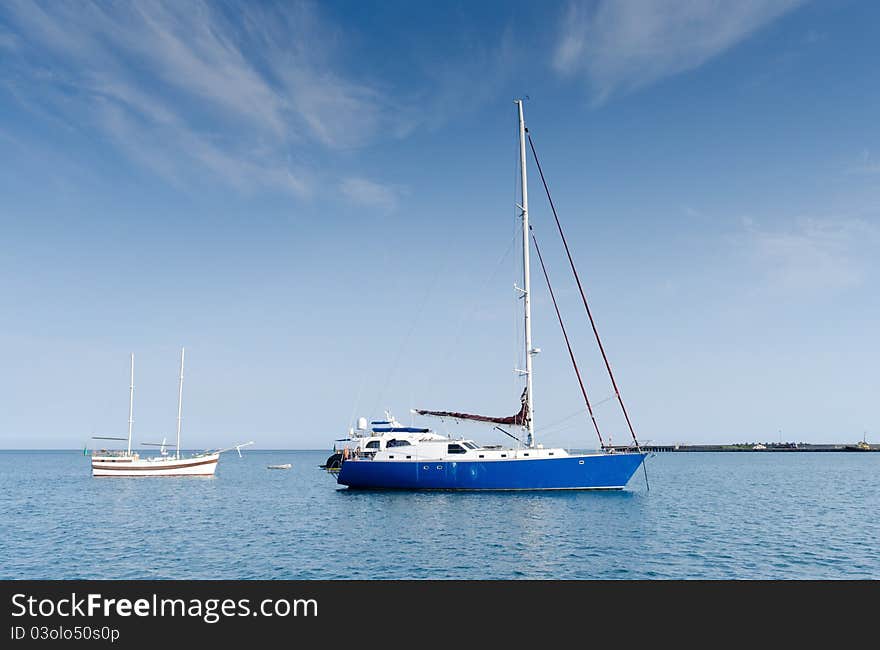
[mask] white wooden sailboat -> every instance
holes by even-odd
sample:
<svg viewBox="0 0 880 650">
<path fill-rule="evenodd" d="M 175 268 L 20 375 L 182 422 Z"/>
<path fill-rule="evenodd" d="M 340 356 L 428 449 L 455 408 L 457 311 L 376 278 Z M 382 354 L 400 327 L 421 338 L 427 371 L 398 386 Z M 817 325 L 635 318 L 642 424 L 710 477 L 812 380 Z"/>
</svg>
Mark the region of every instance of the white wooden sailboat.
<svg viewBox="0 0 880 650">
<path fill-rule="evenodd" d="M 132 452 L 134 376 L 134 354 L 131 354 L 130 402 L 127 438 L 101 437 L 93 437 L 100 440 L 127 440 L 127 450 L 107 450 L 93 451 L 91 455 L 92 476 L 99 477 L 190 476 L 214 476 L 221 453 L 235 448 L 241 457 L 240 448 L 253 444 L 252 441 L 224 449 L 210 450 L 184 457 L 180 453 L 180 440 L 182 417 L 182 396 L 185 350 L 181 348 L 178 400 L 177 429 L 177 438 L 174 454 L 168 453 L 165 439 L 160 443 L 143 443 L 141 444 L 161 446 L 159 456 L 142 457 L 138 452 Z"/>
</svg>

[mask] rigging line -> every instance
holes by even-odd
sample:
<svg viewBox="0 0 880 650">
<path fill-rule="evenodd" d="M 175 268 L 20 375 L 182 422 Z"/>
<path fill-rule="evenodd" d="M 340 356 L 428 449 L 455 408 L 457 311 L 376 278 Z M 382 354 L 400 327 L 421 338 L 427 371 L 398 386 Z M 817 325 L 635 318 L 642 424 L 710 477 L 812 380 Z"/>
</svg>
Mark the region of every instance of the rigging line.
<svg viewBox="0 0 880 650">
<path fill-rule="evenodd" d="M 616 383 L 612 370 L 603 346 L 591 311 L 588 304 L 580 279 L 575 267 L 551 194 L 545 178 L 530 133 L 528 137 L 531 150 L 545 190 L 554 218 L 568 258 L 569 263 L 576 281 L 588 316 L 615 393 L 637 449 L 641 451 L 635 432 Z"/>
<path fill-rule="evenodd" d="M 585 413 L 585 409 L 580 409 L 546 426 L 542 427 L 542 435 L 547 435 L 547 430 L 553 430 L 569 428 L 572 425 L 568 424 L 570 420 L 577 416 Z M 594 409 L 594 412 L 599 412 L 597 407 L 615 398 L 612 396 L 599 401 L 590 401 Z"/>
<path fill-rule="evenodd" d="M 541 427 L 542 437 L 555 434 L 570 427 L 571 426 L 567 423 L 575 417 L 584 414 L 584 409 L 579 409 L 559 419 L 552 422 L 548 425 Z M 615 398 L 614 394 L 610 396 L 598 401 L 591 402 L 594 409 L 603 404 Z"/>
<path fill-rule="evenodd" d="M 546 440 L 567 432 L 580 430 L 580 424 L 573 422 L 571 422 L 547 429 L 542 428 L 541 433 L 542 439 Z"/>
<path fill-rule="evenodd" d="M 578 409 L 578 410 L 560 419 L 553 422 L 548 425 L 542 427 L 542 431 L 545 432 L 549 429 L 552 429 L 556 427 L 567 422 L 573 418 L 584 413 L 582 409 Z"/>
<path fill-rule="evenodd" d="M 404 351 L 415 329 L 419 322 L 428 302 L 429 298 L 436 286 L 442 273 L 448 265 L 450 261 L 446 260 L 442 265 L 437 265 L 437 269 L 431 282 L 423 295 L 421 302 L 407 332 L 398 348 L 395 358 L 391 366 L 386 375 L 385 380 L 376 398 L 376 402 L 370 412 L 371 417 L 376 411 L 383 399 L 393 377 L 396 373 Z"/>
<path fill-rule="evenodd" d="M 517 437 L 499 426 L 496 426 L 492 429 L 496 429 L 511 438 L 522 444 L 522 440 L 521 440 Z"/>
<path fill-rule="evenodd" d="M 450 350 L 449 356 L 454 360 L 460 358 L 460 354 L 458 351 L 458 345 L 464 332 L 465 325 L 468 320 L 472 319 L 482 296 L 489 285 L 496 277 L 501 267 L 512 251 L 517 238 L 516 233 L 508 244 L 505 251 L 497 261 L 489 274 L 483 282 L 478 291 L 474 293 L 474 297 L 470 301 L 466 310 L 462 312 L 461 316 L 458 321 L 452 341 L 448 349 Z M 437 375 L 436 370 L 429 374 L 429 380 L 426 390 L 426 394 L 433 394 L 433 389 L 437 379 Z"/>
<path fill-rule="evenodd" d="M 556 300 L 537 240 L 530 225 L 529 229 L 535 248 L 548 288 L 565 341 L 573 367 L 575 371 L 585 403 L 599 440 L 601 446 L 604 448 L 604 443 L 586 391 L 575 358 Z"/>
<path fill-rule="evenodd" d="M 572 426 L 569 422 L 576 417 L 586 413 L 585 409 L 578 409 L 578 410 L 553 422 L 546 426 L 542 426 L 542 436 L 546 436 L 549 430 L 555 432 L 558 430 L 568 429 Z M 607 398 L 599 402 L 591 402 L 594 409 L 600 404 L 609 400 Z"/>
</svg>

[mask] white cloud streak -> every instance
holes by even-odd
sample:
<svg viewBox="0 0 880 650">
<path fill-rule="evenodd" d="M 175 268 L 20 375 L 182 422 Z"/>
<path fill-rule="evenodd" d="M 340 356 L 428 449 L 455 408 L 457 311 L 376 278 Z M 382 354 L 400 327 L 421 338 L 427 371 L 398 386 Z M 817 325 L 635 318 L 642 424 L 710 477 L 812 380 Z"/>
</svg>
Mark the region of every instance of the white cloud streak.
<svg viewBox="0 0 880 650">
<path fill-rule="evenodd" d="M 16 50 L 18 47 L 18 41 L 17 37 L 13 34 L 4 31 L 0 31 L 0 49 L 11 50 Z"/>
<path fill-rule="evenodd" d="M 39 96 L 40 110 L 53 109 L 77 128 L 96 127 L 132 159 L 171 180 L 184 183 L 195 174 L 216 178 L 244 191 L 274 188 L 301 196 L 309 195 L 314 179 L 307 169 L 315 156 L 362 146 L 384 129 L 396 134 L 402 111 L 367 81 L 348 79 L 334 62 L 336 32 L 321 21 L 312 5 L 305 3 L 229 6 L 195 0 L 183 4 L 158 0 L 116 4 L 8 2 L 2 9 L 17 34 L 3 36 L 2 47 L 24 51 L 12 96 Z M 36 87 L 23 92 L 21 78 L 28 78 Z"/>
<path fill-rule="evenodd" d="M 751 261 L 763 275 L 766 288 L 775 291 L 806 293 L 847 289 L 861 284 L 868 273 L 877 245 L 880 241 L 880 231 L 873 223 L 860 219 L 804 218 L 782 229 L 761 228 L 748 219 L 744 223 Z"/>
<path fill-rule="evenodd" d="M 571 3 L 562 17 L 558 42 L 553 61 L 555 69 L 561 74 L 583 76 L 589 81 L 595 102 L 602 103 L 614 94 L 622 94 L 642 87 L 663 78 L 696 68 L 723 52 L 799 4 L 803 0 L 600 0 L 595 3 Z"/>
<path fill-rule="evenodd" d="M 341 193 L 349 202 L 382 211 L 389 212 L 396 208 L 398 201 L 398 190 L 390 186 L 385 185 L 360 177 L 351 177 L 343 180 L 339 187 Z"/>
<path fill-rule="evenodd" d="M 873 156 L 869 150 L 863 150 L 860 162 L 856 166 L 852 167 L 848 170 L 849 173 L 867 175 L 880 174 L 880 162 Z"/>
</svg>

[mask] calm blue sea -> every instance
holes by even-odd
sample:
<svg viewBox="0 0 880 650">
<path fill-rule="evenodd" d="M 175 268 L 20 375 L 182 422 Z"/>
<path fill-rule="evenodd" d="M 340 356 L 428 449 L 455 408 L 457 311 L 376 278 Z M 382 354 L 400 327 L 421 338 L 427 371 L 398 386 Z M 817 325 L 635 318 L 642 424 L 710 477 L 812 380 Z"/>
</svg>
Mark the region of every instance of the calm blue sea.
<svg viewBox="0 0 880 650">
<path fill-rule="evenodd" d="M 215 478 L 91 479 L 88 459 L 77 451 L 0 451 L 0 578 L 97 579 L 223 579 L 431 578 L 435 579 L 600 578 L 809 579 L 880 578 L 880 516 L 880 453 L 662 453 L 648 460 L 649 492 L 640 472 L 621 493 L 437 493 L 347 492 L 317 468 L 327 451 L 245 451 L 243 459 L 224 453 Z M 289 471 L 266 470 L 266 464 L 292 463 Z"/>
</svg>

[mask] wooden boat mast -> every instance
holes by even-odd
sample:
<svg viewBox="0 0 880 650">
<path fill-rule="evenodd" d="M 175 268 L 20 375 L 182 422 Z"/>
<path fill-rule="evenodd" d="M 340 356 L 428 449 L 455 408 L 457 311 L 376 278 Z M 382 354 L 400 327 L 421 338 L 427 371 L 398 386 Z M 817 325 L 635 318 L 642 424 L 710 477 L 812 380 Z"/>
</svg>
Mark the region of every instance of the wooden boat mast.
<svg viewBox="0 0 880 650">
<path fill-rule="evenodd" d="M 133 425 L 133 403 L 134 381 L 134 354 L 131 352 L 130 359 L 130 404 L 128 424 L 128 435 L 127 454 L 131 456 L 131 445 Z"/>
<path fill-rule="evenodd" d="M 184 376 L 184 360 L 185 350 L 183 347 L 181 350 L 180 367 L 178 404 L 177 425 L 177 434 L 176 457 L 180 459 L 180 438 L 182 414 L 182 391 Z"/>
</svg>

